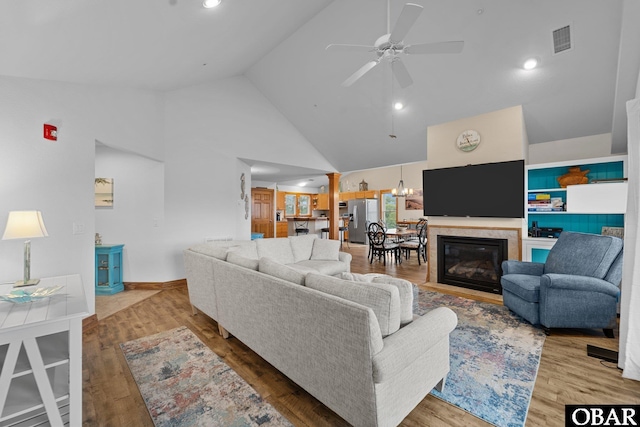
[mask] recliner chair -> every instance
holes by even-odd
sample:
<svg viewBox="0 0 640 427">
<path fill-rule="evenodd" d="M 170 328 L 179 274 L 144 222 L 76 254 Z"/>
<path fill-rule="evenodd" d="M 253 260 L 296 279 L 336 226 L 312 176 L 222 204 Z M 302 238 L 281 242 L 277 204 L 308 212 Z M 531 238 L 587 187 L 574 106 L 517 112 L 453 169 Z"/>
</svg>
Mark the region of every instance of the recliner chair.
<svg viewBox="0 0 640 427">
<path fill-rule="evenodd" d="M 551 328 L 602 328 L 607 337 L 613 338 L 613 329 L 616 325 L 617 309 L 622 273 L 623 240 L 617 237 L 573 232 L 562 232 L 549 254 L 545 263 L 526 262 L 511 260 L 503 261 L 502 266 L 503 274 L 501 280 L 503 291 L 503 301 L 505 306 L 534 325 L 541 324 L 548 336 Z"/>
</svg>

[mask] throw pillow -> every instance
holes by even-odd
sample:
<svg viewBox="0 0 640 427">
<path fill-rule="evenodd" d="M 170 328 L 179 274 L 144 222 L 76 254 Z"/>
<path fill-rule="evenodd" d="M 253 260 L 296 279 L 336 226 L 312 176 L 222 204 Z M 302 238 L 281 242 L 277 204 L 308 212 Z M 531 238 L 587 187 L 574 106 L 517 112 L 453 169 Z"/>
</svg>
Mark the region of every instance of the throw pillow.
<svg viewBox="0 0 640 427">
<path fill-rule="evenodd" d="M 314 233 L 310 235 L 292 236 L 288 238 L 290 242 L 292 251 L 293 252 L 294 262 L 297 262 L 310 259 L 314 242 L 317 237 Z"/>
<path fill-rule="evenodd" d="M 413 313 L 414 285 L 409 281 L 384 275 L 382 275 L 373 278 L 372 283 L 387 284 L 397 287 L 399 292 L 400 306 L 400 320 L 402 326 L 412 322 L 413 318 Z"/>
<path fill-rule="evenodd" d="M 290 242 L 288 238 L 268 238 L 266 239 L 256 239 L 257 250 L 258 258 L 264 257 L 268 257 L 282 264 L 294 263 L 294 256 Z"/>
<path fill-rule="evenodd" d="M 268 258 L 260 258 L 258 268 L 260 272 L 300 285 L 305 285 L 305 274 L 301 272 L 282 264 L 280 264 Z"/>
<path fill-rule="evenodd" d="M 259 261 L 256 259 L 248 258 L 234 251 L 230 251 L 227 255 L 226 261 L 233 264 L 250 269 L 254 270 L 258 270 Z"/>
<path fill-rule="evenodd" d="M 340 241 L 336 240 L 326 239 L 315 239 L 314 241 L 310 259 L 313 260 L 339 261 Z"/>
<path fill-rule="evenodd" d="M 390 335 L 397 331 L 400 326 L 400 302 L 398 288 L 387 284 L 368 284 L 343 280 L 338 278 L 313 273 L 309 273 L 306 278 L 305 283 L 306 287 L 310 288 L 348 300 L 362 305 L 371 308 L 377 319 L 383 337 Z"/>
<path fill-rule="evenodd" d="M 227 257 L 230 252 L 235 252 L 235 253 L 244 257 L 257 260 L 259 258 L 255 242 L 250 240 L 249 242 L 245 242 L 229 247 L 227 251 Z"/>
</svg>

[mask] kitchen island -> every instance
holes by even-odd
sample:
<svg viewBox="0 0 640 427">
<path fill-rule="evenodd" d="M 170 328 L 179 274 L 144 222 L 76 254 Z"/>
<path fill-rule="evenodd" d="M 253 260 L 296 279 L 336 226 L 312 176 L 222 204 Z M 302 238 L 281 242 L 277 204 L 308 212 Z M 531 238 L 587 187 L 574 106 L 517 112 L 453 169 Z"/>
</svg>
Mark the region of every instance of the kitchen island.
<svg viewBox="0 0 640 427">
<path fill-rule="evenodd" d="M 309 234 L 315 234 L 319 237 L 322 237 L 321 233 L 321 229 L 324 228 L 329 227 L 329 217 L 287 217 L 288 225 L 288 236 L 295 236 L 295 221 L 308 221 Z"/>
</svg>

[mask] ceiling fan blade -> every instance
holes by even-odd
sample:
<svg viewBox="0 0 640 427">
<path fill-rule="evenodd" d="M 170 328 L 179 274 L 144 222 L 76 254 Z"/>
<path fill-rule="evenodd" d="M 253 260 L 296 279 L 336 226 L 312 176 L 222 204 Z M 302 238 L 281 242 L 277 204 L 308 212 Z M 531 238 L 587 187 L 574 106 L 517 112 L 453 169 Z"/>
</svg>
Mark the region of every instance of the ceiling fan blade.
<svg viewBox="0 0 640 427">
<path fill-rule="evenodd" d="M 347 79 L 342 83 L 342 87 L 348 87 L 352 85 L 356 81 L 378 64 L 379 61 L 373 60 L 368 62 L 354 73 Z"/>
<path fill-rule="evenodd" d="M 391 42 L 398 43 L 402 41 L 421 13 L 423 9 L 423 7 L 417 4 L 407 3 L 403 8 L 399 17 L 391 33 L 389 38 Z"/>
<path fill-rule="evenodd" d="M 337 51 L 353 51 L 366 52 L 370 52 L 375 50 L 374 46 L 357 45 L 349 44 L 329 44 L 326 48 L 326 50 Z"/>
<path fill-rule="evenodd" d="M 427 43 L 414 45 L 404 46 L 403 52 L 407 54 L 455 54 L 460 53 L 463 49 L 464 45 L 464 41 L 447 41 L 449 42 Z"/>
<path fill-rule="evenodd" d="M 413 81 L 406 67 L 402 62 L 398 60 L 394 60 L 392 63 L 392 71 L 397 81 L 402 88 L 405 88 L 411 85 Z"/>
</svg>

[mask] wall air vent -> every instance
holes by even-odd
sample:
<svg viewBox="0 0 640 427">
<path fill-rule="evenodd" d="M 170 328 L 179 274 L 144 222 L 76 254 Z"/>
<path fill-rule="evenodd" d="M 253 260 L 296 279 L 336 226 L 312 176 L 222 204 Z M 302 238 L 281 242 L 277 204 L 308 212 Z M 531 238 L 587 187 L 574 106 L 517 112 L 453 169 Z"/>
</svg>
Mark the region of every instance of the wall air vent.
<svg viewBox="0 0 640 427">
<path fill-rule="evenodd" d="M 567 25 L 563 27 L 553 31 L 553 46 L 554 54 L 556 54 L 570 50 L 571 50 L 572 46 L 571 33 L 571 26 Z"/>
</svg>

